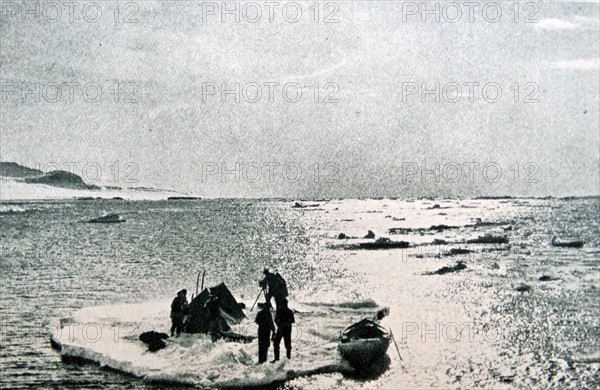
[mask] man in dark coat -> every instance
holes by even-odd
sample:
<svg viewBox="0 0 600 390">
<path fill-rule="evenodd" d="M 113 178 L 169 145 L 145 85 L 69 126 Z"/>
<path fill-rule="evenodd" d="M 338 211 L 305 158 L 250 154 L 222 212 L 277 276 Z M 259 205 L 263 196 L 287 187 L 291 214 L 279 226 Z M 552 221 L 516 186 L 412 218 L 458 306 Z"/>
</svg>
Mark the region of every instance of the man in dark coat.
<svg viewBox="0 0 600 390">
<path fill-rule="evenodd" d="M 292 326 L 295 322 L 294 314 L 292 310 L 288 308 L 288 301 L 284 298 L 277 307 L 275 322 L 277 326 L 277 330 L 273 340 L 274 352 L 274 358 L 273 362 L 279 361 L 280 351 L 280 342 L 283 337 L 286 352 L 287 359 L 291 359 L 291 340 Z"/>
<path fill-rule="evenodd" d="M 188 309 L 188 304 L 186 296 L 188 290 L 184 289 L 177 293 L 177 295 L 172 302 L 171 307 L 171 311 L 170 315 L 172 322 L 171 333 L 171 337 L 176 333 L 178 338 L 184 327 L 184 318 L 187 313 Z"/>
<path fill-rule="evenodd" d="M 268 350 L 269 348 L 271 336 L 271 332 L 274 331 L 274 325 L 270 309 L 271 307 L 269 303 L 259 303 L 258 306 L 260 310 L 257 314 L 255 321 L 258 325 L 258 335 L 259 349 L 258 353 L 259 357 L 258 364 L 261 364 L 267 361 Z"/>
<path fill-rule="evenodd" d="M 288 296 L 288 293 L 286 281 L 283 278 L 279 273 L 271 273 L 266 267 L 263 272 L 264 278 L 260 283 L 259 281 L 259 285 L 265 292 L 265 297 L 267 302 L 270 303 L 271 297 L 274 297 L 277 307 L 279 307 L 279 303 Z"/>
</svg>

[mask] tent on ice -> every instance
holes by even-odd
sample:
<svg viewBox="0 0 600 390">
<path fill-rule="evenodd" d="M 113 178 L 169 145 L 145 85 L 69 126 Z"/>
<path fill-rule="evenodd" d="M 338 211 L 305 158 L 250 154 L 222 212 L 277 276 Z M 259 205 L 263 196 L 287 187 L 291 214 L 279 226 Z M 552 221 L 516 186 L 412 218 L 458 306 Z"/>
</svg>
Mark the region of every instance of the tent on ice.
<svg viewBox="0 0 600 390">
<path fill-rule="evenodd" d="M 218 313 L 218 320 L 222 335 L 231 334 L 231 325 L 237 325 L 246 317 L 240 305 L 233 296 L 225 284 L 222 283 L 216 286 L 204 289 L 200 294 L 193 299 L 189 306 L 189 317 L 186 323 L 186 332 L 191 333 L 209 333 L 209 315 L 206 304 L 209 300 L 211 294 L 218 299 L 219 308 Z"/>
</svg>

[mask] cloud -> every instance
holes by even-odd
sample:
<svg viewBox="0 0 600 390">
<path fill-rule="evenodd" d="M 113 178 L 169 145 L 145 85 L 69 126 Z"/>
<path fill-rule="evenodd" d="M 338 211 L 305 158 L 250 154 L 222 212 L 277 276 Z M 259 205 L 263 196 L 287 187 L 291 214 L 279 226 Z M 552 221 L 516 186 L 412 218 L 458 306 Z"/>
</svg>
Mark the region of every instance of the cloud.
<svg viewBox="0 0 600 390">
<path fill-rule="evenodd" d="M 557 68 L 575 70 L 596 70 L 600 69 L 600 58 L 591 59 L 578 59 L 562 61 L 552 62 L 553 66 Z"/>
<path fill-rule="evenodd" d="M 540 19 L 538 23 L 533 25 L 537 28 L 549 30 L 575 30 L 580 26 L 565 20 L 554 18 L 546 18 L 544 19 Z"/>
</svg>

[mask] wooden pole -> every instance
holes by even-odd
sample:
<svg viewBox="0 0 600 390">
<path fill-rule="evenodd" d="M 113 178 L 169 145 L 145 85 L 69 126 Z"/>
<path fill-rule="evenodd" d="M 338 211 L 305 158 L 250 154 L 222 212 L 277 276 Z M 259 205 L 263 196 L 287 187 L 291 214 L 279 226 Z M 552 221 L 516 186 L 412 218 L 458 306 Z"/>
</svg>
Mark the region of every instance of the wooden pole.
<svg viewBox="0 0 600 390">
<path fill-rule="evenodd" d="M 197 276 L 196 292 L 196 296 L 198 294 L 198 290 L 200 275 L 200 271 Z"/>
<path fill-rule="evenodd" d="M 400 353 L 399 349 L 394 336 L 391 330 L 390 329 L 390 333 L 392 340 L 393 341 L 399 357 L 401 361 L 403 360 Z"/>
<path fill-rule="evenodd" d="M 260 297 L 264 290 L 261 290 L 258 295 L 255 301 L 250 310 L 251 311 L 252 311 Z"/>
</svg>

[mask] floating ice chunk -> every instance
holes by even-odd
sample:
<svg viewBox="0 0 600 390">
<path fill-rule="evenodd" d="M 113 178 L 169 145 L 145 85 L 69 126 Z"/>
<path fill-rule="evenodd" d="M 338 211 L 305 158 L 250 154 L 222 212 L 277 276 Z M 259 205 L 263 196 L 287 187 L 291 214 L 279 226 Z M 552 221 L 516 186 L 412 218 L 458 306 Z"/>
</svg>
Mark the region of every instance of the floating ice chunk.
<svg viewBox="0 0 600 390">
<path fill-rule="evenodd" d="M 71 320 L 51 337 L 60 345 L 62 356 L 96 362 L 101 365 L 154 382 L 189 384 L 204 386 L 257 386 L 313 374 L 351 371 L 350 367 L 340 356 L 337 350 L 337 340 L 341 331 L 350 324 L 364 317 L 371 317 L 375 311 L 371 306 L 350 308 L 345 304 L 289 304 L 292 309 L 298 308 L 292 343 L 292 360 L 283 359 L 276 363 L 256 364 L 258 345 L 256 340 L 247 344 L 227 342 L 222 340 L 212 343 L 209 336 L 197 334 L 183 334 L 179 337 L 166 339 L 166 348 L 156 352 L 149 352 L 146 345 L 137 339 L 142 332 L 153 330 L 165 332 L 170 328 L 169 301 L 154 301 L 137 304 L 126 304 L 85 308 L 76 312 Z M 257 330 L 253 320 L 256 312 L 246 312 L 248 318 L 232 329 L 239 334 L 256 335 Z M 285 356 L 285 348 L 282 342 L 282 355 Z"/>
</svg>

